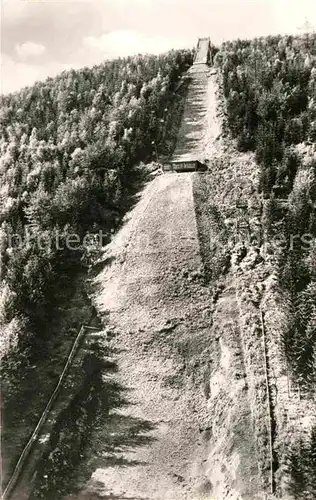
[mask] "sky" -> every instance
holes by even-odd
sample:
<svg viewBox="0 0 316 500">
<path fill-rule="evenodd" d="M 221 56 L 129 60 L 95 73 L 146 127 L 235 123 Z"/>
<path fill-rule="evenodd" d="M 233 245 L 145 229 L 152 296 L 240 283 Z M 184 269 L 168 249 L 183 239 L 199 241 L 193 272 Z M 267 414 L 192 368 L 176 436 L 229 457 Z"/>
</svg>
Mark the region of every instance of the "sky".
<svg viewBox="0 0 316 500">
<path fill-rule="evenodd" d="M 7 93 L 54 75 L 66 69 L 98 64 L 106 59 L 141 53 L 161 53 L 173 48 L 195 47 L 198 37 L 210 36 L 212 42 L 216 43 L 237 38 L 252 38 L 257 36 L 280 33 L 299 33 L 306 20 L 316 29 L 316 0 L 1 0 L 1 93 Z"/>
</svg>

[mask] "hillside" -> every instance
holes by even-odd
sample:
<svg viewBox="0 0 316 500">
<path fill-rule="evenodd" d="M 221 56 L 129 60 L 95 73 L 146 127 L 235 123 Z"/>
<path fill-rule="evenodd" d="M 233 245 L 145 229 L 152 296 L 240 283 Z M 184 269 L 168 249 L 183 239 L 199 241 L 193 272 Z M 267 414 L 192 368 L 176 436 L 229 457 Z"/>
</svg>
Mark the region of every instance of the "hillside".
<svg viewBox="0 0 316 500">
<path fill-rule="evenodd" d="M 161 152 L 162 138 L 164 151 L 173 150 L 181 117 L 185 92 L 174 92 L 182 75 L 192 60 L 192 53 L 187 51 L 172 52 L 160 57 L 143 56 L 110 62 L 90 69 L 65 72 L 57 77 L 1 98 L 0 233 L 1 249 L 0 314 L 3 403 L 3 469 L 6 482 L 56 383 L 67 353 L 82 323 L 87 323 L 93 309 L 87 295 L 87 280 L 89 268 L 120 223 L 126 211 L 134 203 L 133 198 L 147 173 L 143 162 L 157 161 L 156 151 Z M 162 121 L 167 114 L 167 122 Z"/>
<path fill-rule="evenodd" d="M 99 498 L 251 500 L 261 499 L 312 500 L 316 497 L 316 379 L 316 285 L 315 281 L 316 203 L 315 113 L 316 35 L 297 37 L 271 37 L 226 43 L 212 52 L 213 67 L 207 66 L 204 53 L 172 52 L 162 57 L 143 57 L 114 61 L 94 69 L 68 73 L 4 99 L 2 146 L 3 207 L 2 212 L 2 328 L 8 343 L 4 343 L 5 419 L 5 472 L 8 476 L 36 418 L 21 424 L 21 415 L 40 414 L 47 388 L 29 404 L 27 398 L 32 380 L 41 387 L 40 374 L 45 373 L 45 383 L 60 366 L 63 351 L 93 305 L 101 324 L 94 338 L 93 354 L 83 347 L 72 393 L 53 423 L 36 466 L 29 475 L 26 498 L 56 500 L 95 500 Z M 78 251 L 39 250 L 33 239 L 61 231 L 65 240 L 69 234 L 97 234 L 101 228 L 107 235 L 99 248 L 79 246 Z M 209 168 L 203 173 L 162 173 L 151 160 L 166 161 L 172 159 L 200 160 Z M 10 250 L 7 229 L 21 234 L 29 227 L 32 245 Z M 48 368 L 35 357 L 43 349 L 57 358 Z"/>
<path fill-rule="evenodd" d="M 77 498 L 120 497 L 169 499 L 196 498 L 263 498 L 267 456 L 257 456 L 255 435 L 250 435 L 253 407 L 248 393 L 251 383 L 247 378 L 239 320 L 236 285 L 233 274 L 208 277 L 207 268 L 211 263 L 203 248 L 203 231 L 212 220 L 203 218 L 208 210 L 207 201 L 200 198 L 201 192 L 213 178 L 184 173 L 161 175 L 148 184 L 135 208 L 127 214 L 121 229 L 106 248 L 102 260 L 104 268 L 95 279 L 95 303 L 105 327 L 100 334 L 100 343 L 105 342 L 104 355 L 113 365 L 111 371 L 104 371 L 103 390 L 111 389 L 111 400 L 103 402 L 98 399 L 99 413 L 86 451 L 72 481 L 75 494 L 65 496 L 68 500 Z M 57 491 L 65 492 L 70 478 L 58 479 L 62 471 L 60 464 L 69 457 L 63 433 L 59 431 L 47 452 L 41 473 L 53 479 L 37 483 L 37 492 L 44 491 L 44 498 L 53 498 Z M 212 114 L 211 127 L 207 128 L 208 136 L 219 126 L 214 107 L 216 85 L 214 76 L 208 81 L 207 94 L 211 96 L 208 115 Z M 212 255 L 220 266 L 223 257 Z M 79 423 L 75 433 L 82 433 Z"/>
<path fill-rule="evenodd" d="M 263 215 L 262 219 L 263 231 L 259 238 L 254 234 L 257 245 L 265 249 L 265 259 L 272 270 L 266 291 L 263 307 L 266 315 L 267 338 L 270 369 L 274 379 L 274 388 L 271 398 L 275 416 L 275 459 L 278 464 L 281 490 L 287 478 L 291 484 L 290 488 L 283 490 L 297 498 L 315 498 L 315 454 L 316 324 L 315 239 L 316 235 L 315 218 L 316 197 L 315 112 L 316 41 L 315 34 L 306 34 L 301 37 L 272 37 L 224 44 L 216 57 L 216 63 L 220 69 L 227 109 L 226 126 L 236 140 L 239 151 L 253 151 L 255 159 L 260 168 L 259 184 L 262 200 Z"/>
</svg>

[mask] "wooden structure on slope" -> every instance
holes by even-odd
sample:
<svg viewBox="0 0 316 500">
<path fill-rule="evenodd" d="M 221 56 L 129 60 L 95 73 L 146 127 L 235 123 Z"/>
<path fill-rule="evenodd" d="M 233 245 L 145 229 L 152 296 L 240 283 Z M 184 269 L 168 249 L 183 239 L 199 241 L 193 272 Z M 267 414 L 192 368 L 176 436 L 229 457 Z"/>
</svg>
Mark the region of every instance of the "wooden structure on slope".
<svg viewBox="0 0 316 500">
<path fill-rule="evenodd" d="M 194 159 L 190 160 L 176 160 L 172 161 L 168 164 L 164 165 L 163 169 L 164 171 L 179 172 L 199 171 L 203 171 L 207 170 L 207 166 L 202 163 L 198 160 L 192 160 Z"/>
</svg>

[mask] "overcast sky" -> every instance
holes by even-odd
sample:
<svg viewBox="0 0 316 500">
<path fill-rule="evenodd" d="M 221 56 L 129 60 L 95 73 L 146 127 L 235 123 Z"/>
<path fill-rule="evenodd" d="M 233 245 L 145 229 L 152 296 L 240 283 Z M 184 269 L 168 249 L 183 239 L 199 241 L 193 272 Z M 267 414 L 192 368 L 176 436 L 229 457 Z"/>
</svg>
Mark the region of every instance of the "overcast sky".
<svg viewBox="0 0 316 500">
<path fill-rule="evenodd" d="M 218 43 L 225 39 L 245 38 L 276 33 L 299 33 L 298 27 L 303 26 L 306 19 L 316 27 L 316 0 L 1 0 L 1 49 L 2 61 L 1 82 L 2 92 L 10 92 L 71 67 L 76 68 L 101 62 L 107 58 L 145 52 L 158 53 L 174 48 L 189 47 L 195 45 L 198 37 L 210 36 L 212 41 Z"/>
</svg>

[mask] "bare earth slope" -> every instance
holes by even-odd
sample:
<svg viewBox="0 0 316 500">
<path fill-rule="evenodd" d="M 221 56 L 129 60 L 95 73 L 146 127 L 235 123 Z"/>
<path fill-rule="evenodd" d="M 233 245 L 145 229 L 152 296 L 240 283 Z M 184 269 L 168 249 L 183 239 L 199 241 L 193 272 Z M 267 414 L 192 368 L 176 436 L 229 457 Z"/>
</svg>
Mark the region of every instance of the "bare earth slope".
<svg viewBox="0 0 316 500">
<path fill-rule="evenodd" d="M 216 306 L 212 304 L 210 288 L 204 285 L 191 182 L 196 174 L 168 174 L 157 178 L 146 188 L 139 203 L 128 217 L 125 225 L 108 247 L 106 254 L 109 264 L 98 278 L 101 290 L 98 300 L 100 312 L 108 316 L 106 333 L 118 370 L 111 378 L 124 393 L 125 404 L 121 409 L 112 410 L 110 419 L 106 421 L 108 439 L 113 445 L 109 454 L 110 463 L 109 467 L 96 469 L 90 481 L 77 498 L 145 499 L 170 500 L 210 498 L 251 499 L 260 498 L 256 454 L 252 437 L 250 411 L 239 337 L 235 290 L 228 287 Z M 138 439 L 130 439 L 138 433 Z"/>
<path fill-rule="evenodd" d="M 110 312 L 109 327 L 116 335 L 112 345 L 122 353 L 117 359 L 119 370 L 116 381 L 123 387 L 128 388 L 130 404 L 122 411 L 123 416 L 146 421 L 153 430 L 146 434 L 150 440 L 149 445 L 125 452 L 124 460 L 137 460 L 140 464 L 132 467 L 101 470 L 95 476 L 105 484 L 106 491 L 128 497 L 176 499 L 187 498 L 191 487 L 204 481 L 199 458 L 199 448 L 203 441 L 199 430 L 208 414 L 200 412 L 205 404 L 203 393 L 196 388 L 189 374 L 185 376 L 187 357 L 182 356 L 181 349 L 204 350 L 207 344 L 198 345 L 198 339 L 208 326 L 209 318 L 202 320 L 201 315 L 204 310 L 207 317 L 208 292 L 190 279 L 198 276 L 201 267 L 190 176 L 184 175 L 168 175 L 156 179 L 145 195 L 142 214 L 138 214 L 136 227 L 132 229 L 123 248 L 118 248 L 115 257 L 114 267 L 118 267 L 108 282 L 106 269 L 102 282 L 104 289 L 99 304 Z M 195 320 L 201 323 L 195 332 Z M 192 297 L 196 294 L 197 300 L 192 304 Z M 114 422 L 114 430 L 120 431 Z"/>
</svg>

